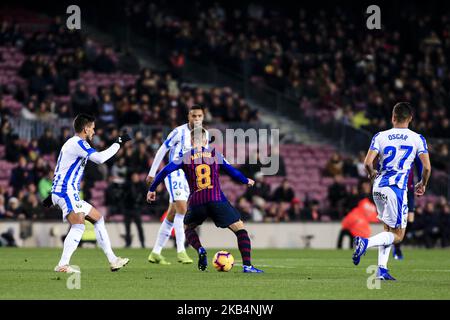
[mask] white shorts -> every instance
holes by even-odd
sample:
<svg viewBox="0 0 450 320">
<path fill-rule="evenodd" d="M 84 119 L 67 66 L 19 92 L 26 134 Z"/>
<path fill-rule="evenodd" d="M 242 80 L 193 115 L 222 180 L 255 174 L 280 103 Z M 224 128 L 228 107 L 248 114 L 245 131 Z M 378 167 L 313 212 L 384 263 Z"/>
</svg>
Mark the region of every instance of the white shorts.
<svg viewBox="0 0 450 320">
<path fill-rule="evenodd" d="M 85 201 L 80 199 L 78 192 L 70 192 L 66 193 L 52 193 L 52 200 L 53 204 L 58 206 L 62 210 L 63 216 L 63 222 L 67 221 L 66 216 L 72 211 L 76 213 L 83 212 L 85 216 L 89 214 L 92 208 L 92 205 Z"/>
<path fill-rule="evenodd" d="M 407 223 L 408 209 L 407 189 L 403 190 L 395 186 L 375 187 L 374 185 L 373 192 L 373 196 L 374 200 L 377 210 L 378 214 L 378 218 L 391 228 L 406 228 Z"/>
<path fill-rule="evenodd" d="M 184 172 L 182 169 L 173 172 L 169 175 L 164 180 L 166 188 L 169 193 L 170 203 L 177 201 L 187 201 L 189 196 L 190 191 L 189 190 L 189 186 L 185 176 Z"/>
</svg>

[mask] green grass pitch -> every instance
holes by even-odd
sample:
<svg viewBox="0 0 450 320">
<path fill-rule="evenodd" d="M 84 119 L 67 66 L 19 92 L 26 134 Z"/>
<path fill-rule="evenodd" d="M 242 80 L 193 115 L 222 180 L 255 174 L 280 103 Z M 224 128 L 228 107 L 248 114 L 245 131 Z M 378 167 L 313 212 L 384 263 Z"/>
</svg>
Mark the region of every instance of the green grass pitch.
<svg viewBox="0 0 450 320">
<path fill-rule="evenodd" d="M 436 250 L 404 249 L 405 261 L 390 260 L 389 265 L 392 274 L 399 280 L 395 282 L 381 282 L 381 288 L 369 290 L 367 286 L 367 278 L 371 275 L 366 272 L 367 267 L 377 263 L 377 250 L 369 250 L 357 268 L 352 263 L 350 250 L 286 250 L 266 249 L 253 251 L 253 263 L 264 270 L 265 274 L 242 274 L 241 269 L 239 252 L 235 249 L 230 250 L 236 259 L 236 266 L 228 273 L 217 272 L 210 265 L 207 273 L 197 270 L 195 252 L 191 249 L 187 250 L 194 259 L 194 264 L 182 265 L 176 262 L 176 252 L 172 249 L 166 249 L 163 253 L 173 265 L 167 266 L 155 265 L 147 262 L 148 250 L 134 249 L 117 249 L 116 253 L 131 260 L 128 266 L 118 272 L 110 272 L 105 257 L 100 249 L 82 248 L 76 251 L 70 263 L 81 267 L 80 289 L 69 290 L 66 286 L 66 281 L 70 275 L 52 272 L 60 256 L 61 249 L 0 248 L 0 299 L 182 299 L 268 299 L 273 300 L 296 299 L 450 299 L 450 250 Z M 209 248 L 208 253 L 210 259 L 217 250 Z"/>
</svg>

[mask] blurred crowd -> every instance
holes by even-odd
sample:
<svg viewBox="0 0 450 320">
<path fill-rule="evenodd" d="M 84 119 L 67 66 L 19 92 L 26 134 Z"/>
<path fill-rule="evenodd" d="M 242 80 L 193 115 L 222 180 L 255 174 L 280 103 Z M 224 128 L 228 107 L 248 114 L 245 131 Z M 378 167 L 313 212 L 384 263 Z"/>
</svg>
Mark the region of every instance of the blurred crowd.
<svg viewBox="0 0 450 320">
<path fill-rule="evenodd" d="M 47 128 L 41 137 L 28 141 L 21 139 L 11 124 L 10 118 L 18 118 L 50 122 L 59 119 L 69 119 L 82 112 L 93 114 L 97 119 L 97 134 L 92 143 L 95 148 L 104 149 L 120 134 L 118 128 L 139 124 L 173 128 L 187 121 L 187 110 L 190 105 L 199 104 L 205 106 L 205 124 L 234 122 L 259 123 L 259 111 L 250 108 L 246 101 L 237 93 L 226 87 L 201 88 L 182 82 L 176 73 L 157 71 L 141 67 L 137 58 L 127 49 L 121 54 L 114 52 L 112 48 L 100 46 L 89 37 L 67 29 L 58 16 L 46 31 L 37 31 L 28 36 L 21 32 L 20 24 L 3 21 L 0 28 L 0 46 L 15 47 L 23 53 L 25 58 L 17 73 L 27 82 L 25 86 L 18 83 L 0 85 L 0 144 L 5 146 L 5 160 L 17 164 L 10 176 L 11 194 L 4 186 L 0 190 L 0 217 L 25 219 L 40 218 L 57 218 L 54 212 L 43 210 L 40 203 L 48 194 L 51 188 L 53 170 L 50 166 L 56 159 L 62 145 L 72 133 L 72 128 L 63 127 L 57 137 L 51 128 Z M 161 194 L 155 207 L 147 208 L 144 199 L 146 187 L 140 182 L 148 170 L 155 153 L 165 138 L 161 129 L 156 129 L 146 138 L 140 130 L 135 133 L 134 144 L 119 152 L 114 160 L 99 166 L 87 164 L 82 195 L 87 202 L 91 197 L 91 191 L 96 181 L 109 181 L 105 195 L 105 203 L 111 214 L 124 213 L 126 208 L 133 210 L 144 210 L 150 214 L 162 214 L 162 208 L 158 204 L 167 205 L 167 195 L 164 187 L 160 187 Z M 136 75 L 136 82 L 126 86 L 122 80 L 114 81 L 109 85 L 96 85 L 97 91 L 93 94 L 80 78 L 81 74 L 88 71 L 102 74 L 119 72 Z M 11 96 L 23 105 L 18 113 L 11 109 L 2 99 L 2 95 Z M 71 90 L 71 81 L 77 81 L 75 88 Z M 61 102 L 61 97 L 67 97 L 66 102 Z"/>
<path fill-rule="evenodd" d="M 357 24 L 363 23 L 360 12 L 338 6 L 303 9 L 291 8 L 274 3 L 267 5 L 250 2 L 226 4 L 198 0 L 185 5 L 172 6 L 161 1 L 128 0 L 127 14 L 132 25 L 153 35 L 157 34 L 170 41 L 175 56 L 180 54 L 203 61 L 213 60 L 252 78 L 254 83 L 263 82 L 300 99 L 313 101 L 317 108 L 332 110 L 337 118 L 351 123 L 356 127 L 364 127 L 374 132 L 389 126 L 392 106 L 399 100 L 409 101 L 418 108 L 415 128 L 427 137 L 449 137 L 450 96 L 447 89 L 450 84 L 447 59 L 450 54 L 450 16 L 445 10 L 437 16 L 426 13 L 419 15 L 418 8 L 411 14 L 406 10 L 392 17 L 383 16 L 383 29 L 370 32 Z"/>
<path fill-rule="evenodd" d="M 18 72 L 27 85 L 0 85 L 0 95 L 11 95 L 24 106 L 17 115 L 0 98 L 0 144 L 5 146 L 5 160 L 18 164 L 12 171 L 10 179 L 11 193 L 0 185 L 0 218 L 21 219 L 60 218 L 59 213 L 42 209 L 41 202 L 51 190 L 53 170 L 49 165 L 55 160 L 62 145 L 72 133 L 71 128 L 63 128 L 57 136 L 48 128 L 40 138 L 27 141 L 20 139 L 8 119 L 15 117 L 30 120 L 54 121 L 58 119 L 70 119 L 79 112 L 93 113 L 98 120 L 93 146 L 101 151 L 119 136 L 118 128 L 136 124 L 175 127 L 186 121 L 187 107 L 194 104 L 205 105 L 205 123 L 260 122 L 258 111 L 251 109 L 241 95 L 226 87 L 202 88 L 183 82 L 183 69 L 186 59 L 211 60 L 243 73 L 256 85 L 264 83 L 299 99 L 302 106 L 313 103 L 317 110 L 329 110 L 332 117 L 370 131 L 378 131 L 389 126 L 389 117 L 393 102 L 406 99 L 418 108 L 414 128 L 426 136 L 450 138 L 448 86 L 450 78 L 445 59 L 449 52 L 448 16 L 399 18 L 409 28 L 414 28 L 417 36 L 406 40 L 398 26 L 387 23 L 389 30 L 360 34 L 352 17 L 338 8 L 334 11 L 320 10 L 316 13 L 304 11 L 284 12 L 275 6 L 268 9 L 260 5 L 222 7 L 218 4 L 196 1 L 186 13 L 169 8 L 164 2 L 127 1 L 126 13 L 135 26 L 151 34 L 157 33 L 173 44 L 173 53 L 168 57 L 169 71 L 162 72 L 144 68 L 130 49 L 118 54 L 111 48 L 98 45 L 92 38 L 69 31 L 57 17 L 47 31 L 25 36 L 18 24 L 3 22 L 0 27 L 0 46 L 15 46 L 26 56 Z M 236 205 L 245 220 L 275 222 L 340 220 L 362 200 L 371 198 L 371 188 L 362 165 L 364 153 L 355 159 L 337 154 L 332 156 L 323 173 L 334 180 L 328 189 L 328 200 L 323 204 L 312 198 L 299 199 L 287 178 L 274 190 L 257 170 L 249 170 L 248 175 L 255 178 L 255 186 L 237 197 Z M 82 187 L 82 197 L 89 202 L 96 181 L 108 181 L 104 202 L 110 215 L 139 211 L 159 216 L 167 206 L 168 196 L 164 186 L 159 187 L 160 194 L 155 207 L 145 205 L 146 187 L 143 182 L 155 154 L 165 137 L 162 131 L 157 129 L 149 135 L 136 131 L 133 145 L 120 150 L 113 160 L 101 165 L 87 164 Z M 431 203 L 417 209 L 417 220 L 411 228 L 411 239 L 432 245 L 446 231 L 449 207 L 445 200 L 437 204 Z M 118 72 L 136 74 L 136 80 L 131 86 L 119 82 L 106 86 L 97 84 L 95 94 L 79 79 L 85 71 L 110 74 Z M 442 158 L 438 163 L 447 171 L 449 162 L 448 143 L 433 145 L 434 152 Z M 346 185 L 342 177 L 355 177 L 358 183 Z M 77 81 L 75 88 L 71 90 L 71 81 Z M 60 96 L 69 97 L 63 103 Z"/>
<path fill-rule="evenodd" d="M 299 100 L 303 112 L 311 112 L 323 121 L 329 117 L 373 133 L 389 128 L 392 106 L 399 101 L 408 101 L 416 108 L 415 119 L 411 127 L 428 138 L 447 138 L 446 144 L 438 142 L 431 148 L 439 166 L 448 171 L 450 159 L 448 151 L 450 132 L 450 96 L 447 89 L 450 85 L 450 74 L 447 61 L 450 54 L 450 14 L 444 10 L 437 15 L 419 11 L 420 8 L 406 8 L 391 18 L 384 16 L 382 30 L 367 31 L 360 11 L 336 6 L 331 7 L 291 8 L 271 2 L 265 5 L 252 2 L 234 3 L 221 3 L 198 0 L 185 5 L 171 6 L 161 1 L 128 0 L 127 14 L 134 31 L 162 39 L 167 42 L 173 51 L 171 56 L 210 62 L 214 62 L 245 76 L 253 85 L 264 84 Z"/>
</svg>

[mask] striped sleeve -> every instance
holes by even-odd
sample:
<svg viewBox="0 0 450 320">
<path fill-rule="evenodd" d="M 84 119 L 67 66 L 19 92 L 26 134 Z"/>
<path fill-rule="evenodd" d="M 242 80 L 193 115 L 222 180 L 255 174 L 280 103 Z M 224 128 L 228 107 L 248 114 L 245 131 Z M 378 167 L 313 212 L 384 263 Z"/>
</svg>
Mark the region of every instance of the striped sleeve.
<svg viewBox="0 0 450 320">
<path fill-rule="evenodd" d="M 380 133 L 378 133 L 374 135 L 371 142 L 370 147 L 369 149 L 372 150 L 379 152 L 380 148 L 379 142 L 379 138 L 378 138 Z"/>
<path fill-rule="evenodd" d="M 78 140 L 77 144 L 73 151 L 74 151 L 75 155 L 79 156 L 84 158 L 91 155 L 92 153 L 96 152 L 96 150 L 90 146 L 88 142 L 81 139 L 79 140 Z"/>
<path fill-rule="evenodd" d="M 423 153 L 428 153 L 428 149 L 426 140 L 425 139 L 422 135 L 419 134 L 419 141 L 417 149 L 418 150 L 417 153 L 419 155 Z"/>
</svg>

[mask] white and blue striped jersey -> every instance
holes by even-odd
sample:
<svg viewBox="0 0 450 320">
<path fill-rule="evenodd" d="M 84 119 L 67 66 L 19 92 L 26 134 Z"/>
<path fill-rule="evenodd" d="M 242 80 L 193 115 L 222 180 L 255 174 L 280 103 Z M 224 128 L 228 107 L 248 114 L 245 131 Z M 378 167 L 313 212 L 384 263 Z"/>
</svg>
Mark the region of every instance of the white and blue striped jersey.
<svg viewBox="0 0 450 320">
<path fill-rule="evenodd" d="M 376 179 L 374 185 L 379 187 L 392 186 L 396 186 L 401 189 L 406 189 L 410 169 L 416 157 L 423 153 L 428 153 L 427 144 L 425 138 L 421 135 L 407 128 L 394 128 L 380 132 L 374 135 L 370 146 L 370 150 L 374 150 L 378 152 L 379 158 L 379 175 Z"/>
<path fill-rule="evenodd" d="M 78 136 L 74 136 L 67 140 L 62 147 L 59 155 L 54 173 L 52 188 L 51 192 L 56 194 L 60 193 L 65 194 L 69 192 L 79 192 L 81 180 L 84 172 L 85 167 L 90 155 L 97 151 L 89 145 L 90 144 Z"/>
<path fill-rule="evenodd" d="M 191 129 L 187 123 L 177 127 L 170 132 L 163 144 L 165 146 L 159 149 L 154 159 L 149 173 L 150 176 L 155 177 L 158 169 L 168 149 L 169 151 L 169 162 L 170 162 L 179 158 L 185 153 L 192 148 L 191 141 Z M 184 173 L 181 169 L 171 173 L 171 176 L 177 176 L 184 175 Z M 209 134 L 207 131 L 207 138 L 209 141 Z"/>
<path fill-rule="evenodd" d="M 191 137 L 190 133 L 191 129 L 189 127 L 188 123 L 177 127 L 171 131 L 164 143 L 167 148 L 170 149 L 169 158 L 169 162 L 181 157 L 185 152 L 186 152 L 192 148 L 191 143 Z"/>
</svg>

